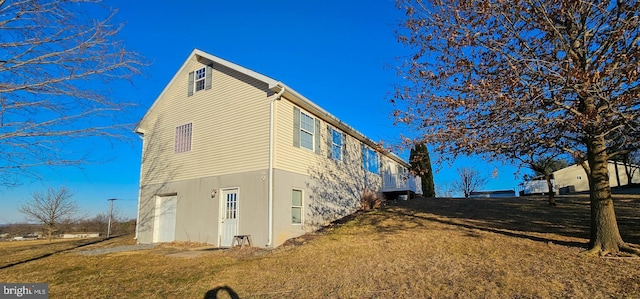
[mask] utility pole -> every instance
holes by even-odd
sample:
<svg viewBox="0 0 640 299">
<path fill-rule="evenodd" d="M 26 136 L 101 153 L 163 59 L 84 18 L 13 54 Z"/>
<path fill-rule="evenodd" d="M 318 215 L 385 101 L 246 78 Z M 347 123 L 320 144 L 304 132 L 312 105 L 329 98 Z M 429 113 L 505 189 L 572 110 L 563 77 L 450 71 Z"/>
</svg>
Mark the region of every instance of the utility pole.
<svg viewBox="0 0 640 299">
<path fill-rule="evenodd" d="M 118 199 L 114 198 L 111 198 L 107 200 L 110 201 L 110 208 L 109 212 L 108 227 L 107 238 L 109 238 L 111 233 L 111 224 L 112 220 L 113 202 Z"/>
</svg>

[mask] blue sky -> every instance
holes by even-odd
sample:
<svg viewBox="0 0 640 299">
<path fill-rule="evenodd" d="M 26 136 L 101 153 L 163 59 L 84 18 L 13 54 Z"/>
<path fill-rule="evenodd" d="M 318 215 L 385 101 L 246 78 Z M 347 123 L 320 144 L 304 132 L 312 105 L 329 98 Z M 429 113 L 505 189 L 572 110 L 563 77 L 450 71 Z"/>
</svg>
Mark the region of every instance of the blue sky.
<svg viewBox="0 0 640 299">
<path fill-rule="evenodd" d="M 114 94 L 139 104 L 128 115 L 134 122 L 140 119 L 194 48 L 199 49 L 248 68 L 285 83 L 375 141 L 383 141 L 386 145 L 398 143 L 400 133 L 408 134 L 402 128 L 394 126 L 390 114 L 394 108 L 388 101 L 388 94 L 393 91 L 393 84 L 399 80 L 392 68 L 400 63 L 395 59 L 408 54 L 408 50 L 396 42 L 394 32 L 403 15 L 391 0 L 349 1 L 326 0 L 320 1 L 257 1 L 253 0 L 193 1 L 139 1 L 105 0 L 105 5 L 118 9 L 117 20 L 126 23 L 119 37 L 126 42 L 127 48 L 143 55 L 151 62 L 144 75 L 134 79 L 133 83 L 120 86 Z M 76 168 L 65 168 L 44 171 L 44 181 L 25 180 L 20 187 L 0 190 L 0 223 L 24 221 L 24 217 L 17 212 L 17 207 L 35 191 L 42 191 L 49 187 L 66 186 L 73 192 L 85 215 L 90 216 L 108 211 L 108 198 L 117 198 L 115 205 L 123 217 L 134 218 L 136 214 L 141 143 L 133 133 L 130 142 L 115 141 L 94 147 L 95 154 L 108 162 Z M 484 190 L 515 189 L 519 181 L 514 175 L 517 168 L 476 159 L 460 158 L 452 165 L 436 165 L 435 179 L 437 188 L 455 180 L 455 168 L 464 166 L 473 167 L 488 177 L 497 169 L 497 177 L 490 178 Z M 433 161 L 437 158 L 432 152 Z"/>
</svg>

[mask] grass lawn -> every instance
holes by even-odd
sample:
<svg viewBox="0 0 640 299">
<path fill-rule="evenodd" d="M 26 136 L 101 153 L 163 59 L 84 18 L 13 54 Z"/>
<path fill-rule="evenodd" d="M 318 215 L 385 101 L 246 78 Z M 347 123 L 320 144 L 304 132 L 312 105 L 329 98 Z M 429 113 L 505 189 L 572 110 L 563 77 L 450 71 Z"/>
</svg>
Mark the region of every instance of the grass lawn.
<svg viewBox="0 0 640 299">
<path fill-rule="evenodd" d="M 0 242 L 0 282 L 49 282 L 50 298 L 206 298 L 232 298 L 230 294 L 245 298 L 640 298 L 640 258 L 599 258 L 580 255 L 588 243 L 589 223 L 588 197 L 559 197 L 557 208 L 546 207 L 546 198 L 482 199 L 475 200 L 453 199 L 434 199 L 399 202 L 374 211 L 360 213 L 345 223 L 291 241 L 286 245 L 271 251 L 254 248 L 219 250 L 197 244 L 178 243 L 164 244 L 152 249 L 95 255 L 80 255 L 79 251 L 134 243 L 130 235 L 90 244 L 91 239 L 50 243 Z M 626 242 L 640 243 L 640 197 L 620 196 L 614 199 L 621 233 Z"/>
</svg>

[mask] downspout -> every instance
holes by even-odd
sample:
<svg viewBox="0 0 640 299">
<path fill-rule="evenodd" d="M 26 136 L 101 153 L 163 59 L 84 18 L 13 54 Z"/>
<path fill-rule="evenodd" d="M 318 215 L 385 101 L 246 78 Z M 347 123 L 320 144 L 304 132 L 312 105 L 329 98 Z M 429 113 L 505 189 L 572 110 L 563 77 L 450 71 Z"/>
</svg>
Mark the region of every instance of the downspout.
<svg viewBox="0 0 640 299">
<path fill-rule="evenodd" d="M 140 217 L 140 203 L 142 192 L 141 193 L 142 186 L 140 185 L 139 184 L 137 209 L 136 220 L 135 235 L 133 239 L 138 240 L 139 233 Z M 139 132 L 135 132 L 139 135 L 138 136 L 142 141 L 142 146 L 140 174 L 140 179 L 142 179 L 142 172 L 144 160 L 144 153 L 145 143 L 144 134 L 143 134 Z"/>
<path fill-rule="evenodd" d="M 281 89 L 274 97 L 270 102 L 270 108 L 269 131 L 269 149 L 268 172 L 268 238 L 267 243 L 264 247 L 271 247 L 272 243 L 273 229 L 273 192 L 274 152 L 274 107 L 275 101 L 280 99 L 282 95 L 285 91 L 285 87 L 277 83 L 276 85 L 280 87 Z"/>
</svg>

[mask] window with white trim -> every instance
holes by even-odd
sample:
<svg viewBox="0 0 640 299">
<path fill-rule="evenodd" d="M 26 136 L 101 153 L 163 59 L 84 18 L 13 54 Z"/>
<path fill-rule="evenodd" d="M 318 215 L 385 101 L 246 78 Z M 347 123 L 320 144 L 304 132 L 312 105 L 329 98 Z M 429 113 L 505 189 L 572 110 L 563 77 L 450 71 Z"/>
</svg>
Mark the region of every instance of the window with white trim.
<svg viewBox="0 0 640 299">
<path fill-rule="evenodd" d="M 195 71 L 195 92 L 205 89 L 206 72 L 206 68 L 204 67 Z"/>
<path fill-rule="evenodd" d="M 343 144 L 344 140 L 343 139 L 344 135 L 340 132 L 335 129 L 331 129 L 331 158 L 335 159 L 336 160 L 342 160 L 343 154 Z"/>
<path fill-rule="evenodd" d="M 407 173 L 407 169 L 403 166 L 399 164 L 397 164 L 398 175 L 399 174 L 403 174 Z"/>
<path fill-rule="evenodd" d="M 294 189 L 292 191 L 292 206 L 291 210 L 292 218 L 291 217 L 292 224 L 302 224 L 302 210 L 303 194 L 302 190 L 298 190 Z"/>
<path fill-rule="evenodd" d="M 192 123 L 189 123 L 176 127 L 175 136 L 174 153 L 180 153 L 187 152 L 191 151 L 192 133 Z"/>
<path fill-rule="evenodd" d="M 195 93 L 199 91 L 211 89 L 212 85 L 213 68 L 210 64 L 205 66 L 197 69 L 188 73 L 188 79 L 187 96 L 191 96 Z"/>
<path fill-rule="evenodd" d="M 310 150 L 314 150 L 315 119 L 311 116 L 301 111 L 300 114 L 300 146 L 306 148 Z"/>
<path fill-rule="evenodd" d="M 378 156 L 376 151 L 368 147 L 364 146 L 363 147 L 363 161 L 364 169 L 368 171 L 369 172 L 377 174 L 379 173 L 379 161 Z"/>
</svg>

